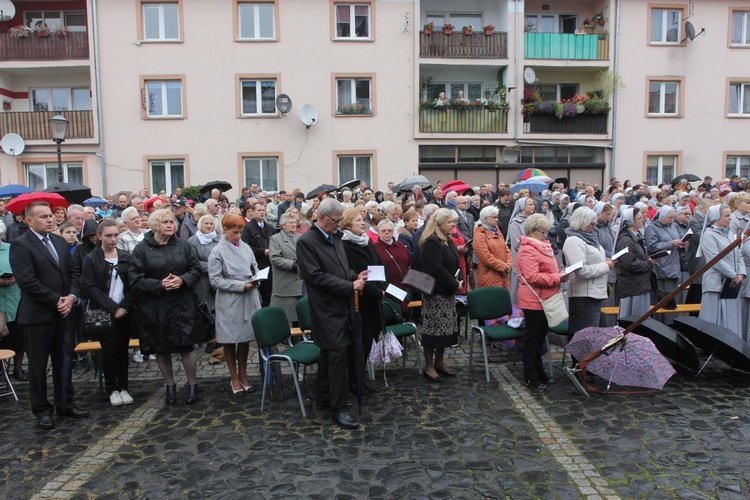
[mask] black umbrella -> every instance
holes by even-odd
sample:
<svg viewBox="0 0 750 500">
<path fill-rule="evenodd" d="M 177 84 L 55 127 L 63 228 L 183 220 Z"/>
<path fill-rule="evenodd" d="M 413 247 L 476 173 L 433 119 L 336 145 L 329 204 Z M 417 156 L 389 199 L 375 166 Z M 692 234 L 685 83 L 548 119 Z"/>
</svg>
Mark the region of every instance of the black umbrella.
<svg viewBox="0 0 750 500">
<path fill-rule="evenodd" d="M 649 318 L 633 330 L 633 332 L 648 338 L 653 342 L 661 354 L 679 364 L 695 372 L 700 369 L 700 362 L 695 348 L 673 329 L 653 319 Z M 618 319 L 618 324 L 624 328 L 626 328 L 636 321 L 639 317 L 632 316 Z"/>
<path fill-rule="evenodd" d="M 567 189 L 570 183 L 569 184 L 569 179 L 566 177 L 562 177 L 560 178 L 556 178 L 554 182 L 555 183 L 561 184 Z M 551 183 L 550 186 L 551 188 Z"/>
<path fill-rule="evenodd" d="M 360 416 L 362 412 L 362 397 L 364 390 L 364 373 L 366 365 L 362 335 L 362 320 L 359 311 L 359 292 L 355 290 L 354 295 L 355 312 L 351 319 L 351 326 L 353 334 L 354 365 L 356 390 L 358 403 L 359 412 Z"/>
<path fill-rule="evenodd" d="M 726 328 L 694 317 L 686 316 L 676 318 L 671 325 L 695 345 L 709 355 L 706 361 L 697 373 L 699 373 L 714 355 L 733 368 L 750 372 L 750 344 L 746 343 L 737 334 Z"/>
<path fill-rule="evenodd" d="M 421 186 L 423 189 L 427 189 L 431 187 L 431 183 L 425 176 L 421 175 L 410 175 L 405 178 L 400 184 L 399 191 L 411 191 L 412 188 L 417 185 Z"/>
<path fill-rule="evenodd" d="M 692 174 L 682 174 L 672 179 L 671 184 L 674 185 L 684 180 L 684 181 L 688 182 L 701 181 L 702 179 L 696 175 Z"/>
<path fill-rule="evenodd" d="M 205 184 L 200 188 L 200 192 L 204 194 L 208 193 L 214 189 L 219 189 L 219 191 L 224 192 L 232 189 L 232 185 L 228 182 L 215 180 L 217 181 L 212 181 Z"/>
<path fill-rule="evenodd" d="M 81 204 L 86 200 L 92 197 L 91 189 L 84 185 L 70 182 L 68 183 L 57 183 L 50 186 L 43 190 L 45 192 L 59 194 L 72 204 Z"/>
<path fill-rule="evenodd" d="M 313 190 L 308 193 L 305 199 L 309 200 L 316 197 L 322 193 L 330 193 L 339 189 L 335 186 L 330 184 L 323 184 L 313 189 Z"/>
<path fill-rule="evenodd" d="M 362 181 L 359 179 L 353 179 L 343 183 L 338 186 L 337 190 L 341 190 L 344 188 L 348 188 L 353 189 L 358 186 Z"/>
</svg>

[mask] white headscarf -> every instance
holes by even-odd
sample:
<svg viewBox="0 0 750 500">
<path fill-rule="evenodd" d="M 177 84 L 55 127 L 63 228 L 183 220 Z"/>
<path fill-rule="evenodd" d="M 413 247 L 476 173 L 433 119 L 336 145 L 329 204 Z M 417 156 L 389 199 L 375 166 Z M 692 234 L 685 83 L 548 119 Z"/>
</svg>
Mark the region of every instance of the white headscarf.
<svg viewBox="0 0 750 500">
<path fill-rule="evenodd" d="M 658 220 L 660 221 L 664 218 L 668 216 L 670 212 L 676 212 L 674 208 L 668 205 L 663 205 L 658 211 L 654 218 L 654 220 Z"/>
<path fill-rule="evenodd" d="M 622 215 L 620 218 L 618 227 L 617 231 L 616 242 L 620 236 L 623 230 L 628 229 L 634 224 L 635 218 L 636 208 L 630 208 L 623 211 Z"/>
<path fill-rule="evenodd" d="M 729 206 L 722 204 L 720 205 L 714 205 L 710 207 L 707 212 L 705 217 L 701 234 L 704 234 L 707 228 L 720 219 L 722 209 Z M 698 258 L 702 257 L 702 245 L 700 245 L 696 253 L 696 257 Z"/>
<path fill-rule="evenodd" d="M 512 221 L 518 213 L 522 212 L 525 208 L 526 204 L 526 201 L 529 199 L 526 197 L 522 197 L 517 200 L 514 206 L 514 209 L 511 215 L 510 220 Z"/>
</svg>

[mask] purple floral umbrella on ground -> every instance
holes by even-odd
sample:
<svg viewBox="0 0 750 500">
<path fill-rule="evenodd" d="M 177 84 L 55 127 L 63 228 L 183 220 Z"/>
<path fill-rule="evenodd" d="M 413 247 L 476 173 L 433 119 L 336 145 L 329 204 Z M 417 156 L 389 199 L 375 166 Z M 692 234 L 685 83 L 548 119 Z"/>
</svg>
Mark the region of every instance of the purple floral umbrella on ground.
<svg viewBox="0 0 750 500">
<path fill-rule="evenodd" d="M 630 332 L 625 338 L 624 343 L 598 357 L 589 363 L 586 370 L 620 386 L 633 387 L 639 387 L 658 390 L 662 389 L 671 376 L 677 373 L 668 361 L 657 349 L 650 339 Z M 622 334 L 625 330 L 618 326 L 606 328 L 593 327 L 579 330 L 565 348 L 578 360 L 583 360 L 591 353 L 600 351 L 608 342 Z"/>
</svg>

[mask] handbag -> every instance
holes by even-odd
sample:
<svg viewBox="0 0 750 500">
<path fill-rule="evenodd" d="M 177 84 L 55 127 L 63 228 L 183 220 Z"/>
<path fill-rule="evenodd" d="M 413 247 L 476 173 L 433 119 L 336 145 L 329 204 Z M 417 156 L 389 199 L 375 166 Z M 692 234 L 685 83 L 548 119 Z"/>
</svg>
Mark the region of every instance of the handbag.
<svg viewBox="0 0 750 500">
<path fill-rule="evenodd" d="M 113 316 L 105 310 L 96 308 L 91 306 L 91 300 L 89 300 L 84 311 L 83 324 L 83 332 L 92 338 L 101 333 L 113 329 Z"/>
<path fill-rule="evenodd" d="M 427 295 L 433 295 L 436 286 L 436 282 L 435 278 L 425 273 L 413 269 L 409 269 L 403 279 L 402 284 L 403 285 Z"/>
<path fill-rule="evenodd" d="M 215 322 L 215 316 L 206 303 L 200 300 L 194 295 L 199 324 L 202 329 L 203 337 L 204 341 L 208 341 L 214 338 Z"/>
<path fill-rule="evenodd" d="M 6 313 L 2 312 L 0 312 L 0 338 L 7 336 L 10 333 L 7 324 L 7 317 Z"/>
<path fill-rule="evenodd" d="M 542 307 L 548 322 L 548 327 L 552 328 L 559 325 L 568 319 L 568 313 L 562 292 L 559 291 L 548 299 L 543 301 L 533 288 L 528 283 L 524 276 L 519 272 L 520 277 L 539 301 Z"/>
</svg>

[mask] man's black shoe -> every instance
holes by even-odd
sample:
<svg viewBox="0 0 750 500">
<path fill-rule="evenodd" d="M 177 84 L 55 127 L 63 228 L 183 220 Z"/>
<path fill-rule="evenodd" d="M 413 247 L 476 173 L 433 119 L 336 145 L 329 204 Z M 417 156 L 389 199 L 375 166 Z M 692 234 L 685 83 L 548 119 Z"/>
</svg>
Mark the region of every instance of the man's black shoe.
<svg viewBox="0 0 750 500">
<path fill-rule="evenodd" d="M 52 416 L 47 415 L 45 416 L 39 417 L 38 422 L 40 428 L 45 429 L 53 429 L 55 426 L 54 420 L 53 420 Z"/>
<path fill-rule="evenodd" d="M 367 380 L 364 383 L 364 389 L 369 393 L 376 393 L 379 391 L 378 387 L 371 381 Z"/>
<path fill-rule="evenodd" d="M 58 416 L 63 416 L 75 418 L 84 418 L 90 416 L 90 412 L 87 410 L 79 408 L 75 406 L 71 408 L 64 410 L 60 408 L 55 409 Z"/>
<path fill-rule="evenodd" d="M 332 420 L 338 425 L 343 428 L 348 429 L 355 429 L 359 428 L 359 424 L 350 413 L 346 410 L 342 410 L 332 414 Z"/>
</svg>

